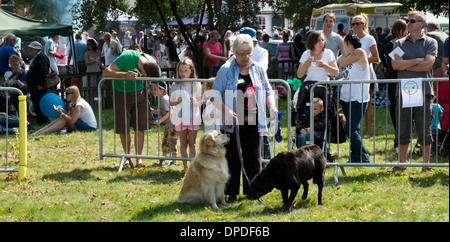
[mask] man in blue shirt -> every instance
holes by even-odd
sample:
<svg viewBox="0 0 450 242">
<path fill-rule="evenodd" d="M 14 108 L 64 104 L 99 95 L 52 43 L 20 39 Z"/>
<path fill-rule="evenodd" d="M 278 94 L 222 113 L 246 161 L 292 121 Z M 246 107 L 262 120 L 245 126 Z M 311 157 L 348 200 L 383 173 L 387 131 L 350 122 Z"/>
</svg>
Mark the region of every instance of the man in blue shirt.
<svg viewBox="0 0 450 242">
<path fill-rule="evenodd" d="M 16 37 L 14 34 L 10 33 L 5 36 L 4 41 L 5 41 L 4 45 L 0 48 L 0 84 L 1 86 L 4 82 L 4 76 L 5 72 L 9 69 L 9 59 L 13 54 L 17 54 L 13 46 L 14 46 L 16 41 Z"/>
<path fill-rule="evenodd" d="M 75 63 L 77 64 L 79 73 L 81 73 L 86 72 L 85 55 L 85 54 L 87 51 L 87 46 L 86 42 L 83 41 L 81 36 L 80 34 L 76 34 L 75 39 L 76 39 L 74 43 L 75 52 L 76 56 L 76 61 L 74 58 L 74 65 Z M 71 49 L 69 49 L 69 54 L 68 61 L 69 65 L 73 54 Z"/>
</svg>

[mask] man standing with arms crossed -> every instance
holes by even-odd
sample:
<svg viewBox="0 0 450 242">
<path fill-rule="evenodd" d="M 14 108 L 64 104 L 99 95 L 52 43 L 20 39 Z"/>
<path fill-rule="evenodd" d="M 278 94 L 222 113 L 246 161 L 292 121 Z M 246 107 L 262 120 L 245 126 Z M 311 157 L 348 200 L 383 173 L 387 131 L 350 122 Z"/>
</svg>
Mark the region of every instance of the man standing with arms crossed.
<svg viewBox="0 0 450 242">
<path fill-rule="evenodd" d="M 395 60 L 392 60 L 392 66 L 394 70 L 398 70 L 398 79 L 417 78 L 432 78 L 432 68 L 436 58 L 438 50 L 438 46 L 436 40 L 423 34 L 422 30 L 426 23 L 426 18 L 424 12 L 413 11 L 408 14 L 407 27 L 409 34 L 405 37 L 395 42 L 394 49 L 400 47 L 405 54 L 401 57 L 395 54 Z M 396 93 L 399 99 L 400 109 L 400 113 L 397 113 L 402 123 L 410 124 L 412 118 L 415 124 L 418 137 L 417 142 L 422 145 L 423 159 L 423 163 L 429 163 L 430 157 L 431 145 L 433 138 L 431 133 L 432 115 L 432 103 L 434 95 L 432 86 L 432 82 L 423 82 L 422 89 L 425 95 L 423 102 L 423 106 L 410 108 L 402 108 L 403 103 L 398 89 Z M 399 163 L 406 163 L 408 146 L 411 141 L 411 129 L 410 125 L 405 125 L 400 128 Z M 392 171 L 404 171 L 407 167 L 394 167 Z M 423 167 L 422 171 L 429 172 L 433 170 L 429 167 Z M 397 88 L 401 88 L 399 84 Z"/>
</svg>

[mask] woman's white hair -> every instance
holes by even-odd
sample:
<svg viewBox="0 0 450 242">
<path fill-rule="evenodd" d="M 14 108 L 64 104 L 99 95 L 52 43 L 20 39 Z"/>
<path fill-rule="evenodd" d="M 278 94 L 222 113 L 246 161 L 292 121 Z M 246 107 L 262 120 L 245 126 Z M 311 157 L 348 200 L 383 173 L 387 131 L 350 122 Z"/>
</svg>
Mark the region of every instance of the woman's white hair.
<svg viewBox="0 0 450 242">
<path fill-rule="evenodd" d="M 253 53 L 253 41 L 249 34 L 238 34 L 236 38 L 233 43 L 233 51 L 235 52 L 241 50 L 251 50 Z"/>
</svg>

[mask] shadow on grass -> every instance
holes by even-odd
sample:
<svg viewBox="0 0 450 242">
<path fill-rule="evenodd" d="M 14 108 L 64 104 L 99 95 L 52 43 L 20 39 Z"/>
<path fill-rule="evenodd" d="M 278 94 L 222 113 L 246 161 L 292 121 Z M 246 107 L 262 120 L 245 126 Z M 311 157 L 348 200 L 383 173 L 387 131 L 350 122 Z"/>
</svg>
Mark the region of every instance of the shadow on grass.
<svg viewBox="0 0 450 242">
<path fill-rule="evenodd" d="M 74 169 L 74 170 L 67 172 L 61 172 L 50 174 L 44 175 L 41 180 L 47 180 L 63 182 L 68 181 L 85 181 L 93 177 L 91 177 L 92 170 L 90 169 Z"/>
<path fill-rule="evenodd" d="M 122 182 L 125 180 L 141 180 L 148 181 L 150 180 L 158 184 L 167 184 L 179 181 L 184 177 L 184 172 L 168 168 L 164 168 L 154 169 L 150 167 L 147 169 L 131 169 L 131 168 L 123 170 L 121 173 L 116 173 L 112 179 L 108 179 L 107 183 Z M 49 180 L 62 182 L 73 181 L 85 181 L 93 179 L 101 179 L 91 174 L 94 172 L 98 171 L 117 172 L 118 168 L 109 166 L 101 166 L 91 169 L 79 169 L 79 168 L 66 172 L 58 172 L 50 174 L 45 175 L 41 178 L 44 180 Z"/>
<path fill-rule="evenodd" d="M 339 180 L 338 184 L 343 185 L 348 184 L 352 184 L 356 182 L 363 182 L 367 183 L 380 182 L 385 181 L 393 177 L 404 177 L 408 179 L 412 186 L 425 188 L 433 186 L 437 184 L 445 186 L 448 186 L 449 182 L 448 168 L 434 168 L 434 173 L 424 173 L 421 171 L 422 167 L 410 167 L 407 171 L 403 172 L 387 172 L 391 168 L 386 168 L 383 170 L 374 170 L 378 168 L 365 168 L 364 167 L 365 171 L 361 171 L 357 173 L 349 174 L 345 175 L 339 174 Z M 326 179 L 325 186 L 328 184 L 335 184 L 333 176 Z M 346 167 L 344 168 L 348 170 L 351 169 L 360 169 L 362 168 Z"/>
<path fill-rule="evenodd" d="M 159 220 L 159 216 L 162 214 L 167 215 L 176 215 L 181 213 L 185 215 L 196 214 L 205 210 L 210 205 L 204 204 L 192 204 L 178 203 L 176 200 L 171 202 L 167 202 L 160 204 L 156 204 L 153 206 L 142 208 L 140 212 L 135 215 L 132 219 L 132 221 L 146 221 Z"/>
</svg>

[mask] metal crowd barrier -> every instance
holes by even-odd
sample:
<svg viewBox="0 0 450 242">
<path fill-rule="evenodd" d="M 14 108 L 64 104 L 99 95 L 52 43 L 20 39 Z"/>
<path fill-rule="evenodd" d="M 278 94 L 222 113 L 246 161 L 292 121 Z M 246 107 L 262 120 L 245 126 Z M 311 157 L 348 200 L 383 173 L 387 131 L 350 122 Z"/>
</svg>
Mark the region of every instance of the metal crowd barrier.
<svg viewBox="0 0 450 242">
<path fill-rule="evenodd" d="M 19 94 L 18 98 L 19 102 L 19 111 L 18 109 L 19 117 L 19 168 L 11 168 L 12 162 L 9 161 L 9 135 L 8 129 L 10 128 L 10 124 L 8 112 L 9 101 L 6 97 L 6 115 L 1 115 L 5 117 L 4 119 L 4 124 L 2 121 L 0 124 L 5 131 L 5 155 L 4 153 L 5 162 L 0 164 L 0 172 L 17 172 L 19 181 L 25 179 L 27 168 L 27 109 L 26 96 L 23 95 L 22 91 L 16 88 L 10 87 L 0 87 L 0 92 L 4 92 L 7 96 L 8 91 L 15 92 Z M 3 160 L 3 156 L 0 156 L 0 159 Z"/>
<path fill-rule="evenodd" d="M 375 137 L 376 114 L 375 105 L 374 103 L 374 114 L 372 127 L 373 127 L 373 155 L 370 163 L 362 163 L 340 162 L 339 143 L 337 145 L 337 157 L 338 157 L 334 163 L 327 163 L 328 166 L 334 166 L 334 178 L 336 182 L 338 181 L 337 170 L 339 166 L 345 175 L 344 167 L 421 167 L 449 167 L 449 163 L 438 163 L 439 157 L 439 153 L 436 148 L 435 159 L 434 157 L 435 162 L 431 162 L 431 156 L 430 159 L 430 163 L 412 163 L 412 151 L 415 147 L 413 145 L 413 128 L 410 133 L 411 141 L 409 147 L 409 162 L 403 163 L 395 162 L 377 162 L 376 156 Z M 351 80 L 329 81 L 320 81 L 315 83 L 310 90 L 310 103 L 313 103 L 314 93 L 315 88 L 319 85 L 329 85 L 338 86 L 344 84 L 379 83 L 400 83 L 401 79 L 380 79 L 378 80 Z M 449 78 L 423 78 L 422 82 L 437 82 L 437 86 L 439 82 L 449 82 Z M 387 161 L 387 127 L 388 123 L 387 118 L 388 108 L 386 104 L 385 141 L 385 154 L 384 159 Z M 314 126 L 313 105 L 310 105 L 310 113 L 311 133 L 314 133 Z M 339 106 L 339 92 L 335 92 L 338 94 L 334 97 L 337 102 Z M 398 122 L 397 127 L 397 132 L 400 133 L 401 126 Z M 313 136 L 311 135 L 309 142 L 314 143 Z M 423 91 L 423 100 L 425 100 L 425 94 Z M 439 101 L 439 96 L 436 96 L 436 101 Z M 436 133 L 436 137 L 432 137 L 435 139 L 439 138 Z M 399 116 L 396 116 L 397 120 L 399 120 Z M 424 113 L 424 119 L 425 117 L 425 111 Z M 339 123 L 335 124 L 339 126 Z M 397 136 L 399 139 L 400 135 Z M 345 142 L 350 142 L 349 140 Z M 350 149 L 348 153 L 350 154 Z M 374 91 L 373 95 L 375 95 Z M 413 124 L 406 124 L 409 125 Z"/>
<path fill-rule="evenodd" d="M 121 147 L 117 150 L 116 134 L 114 134 L 114 147 L 112 152 L 105 153 L 104 148 L 104 135 L 102 101 L 104 98 L 100 87 L 107 81 L 120 80 L 117 78 L 104 77 L 98 84 L 99 90 L 98 94 L 99 126 L 99 154 L 101 161 L 105 157 L 116 157 L 121 158 L 118 170 L 118 172 L 121 172 L 126 159 L 129 158 L 154 159 L 177 160 L 192 160 L 192 158 L 180 156 L 180 151 L 177 157 L 165 156 L 160 155 L 161 151 L 160 137 L 163 127 L 158 127 L 158 154 L 149 154 L 149 137 L 148 130 L 152 124 L 149 124 L 149 118 L 151 114 L 149 114 L 149 107 L 147 107 L 147 113 L 142 114 L 138 113 L 138 115 L 146 115 L 147 119 L 146 135 L 145 133 L 147 144 L 146 150 L 148 154 L 142 155 L 129 154 L 125 154 L 118 151 L 123 149 Z M 198 82 L 202 83 L 209 82 L 214 82 L 214 79 L 184 79 L 162 78 L 139 77 L 135 81 L 163 81 L 168 84 L 166 92 L 169 96 L 170 88 L 169 83 L 186 82 Z M 286 114 L 288 126 L 287 129 L 287 136 L 289 137 L 287 140 L 288 145 L 287 149 L 292 150 L 291 129 L 291 102 L 287 101 L 287 109 L 284 113 Z M 286 81 L 279 79 L 269 79 L 269 83 L 280 83 L 287 89 L 287 100 L 291 100 L 291 90 L 289 85 Z M 272 143 L 273 153 L 274 155 L 276 153 L 274 140 Z M 115 95 L 113 92 L 113 106 L 115 110 Z M 114 120 L 114 131 L 116 128 L 116 120 Z M 275 93 L 276 96 L 276 89 L 273 88 Z M 268 162 L 268 160 L 263 160 L 263 162 Z M 160 106 L 158 102 L 158 110 Z M 133 142 L 127 140 L 125 142 Z M 148 94 L 148 89 L 146 91 Z"/>
</svg>

